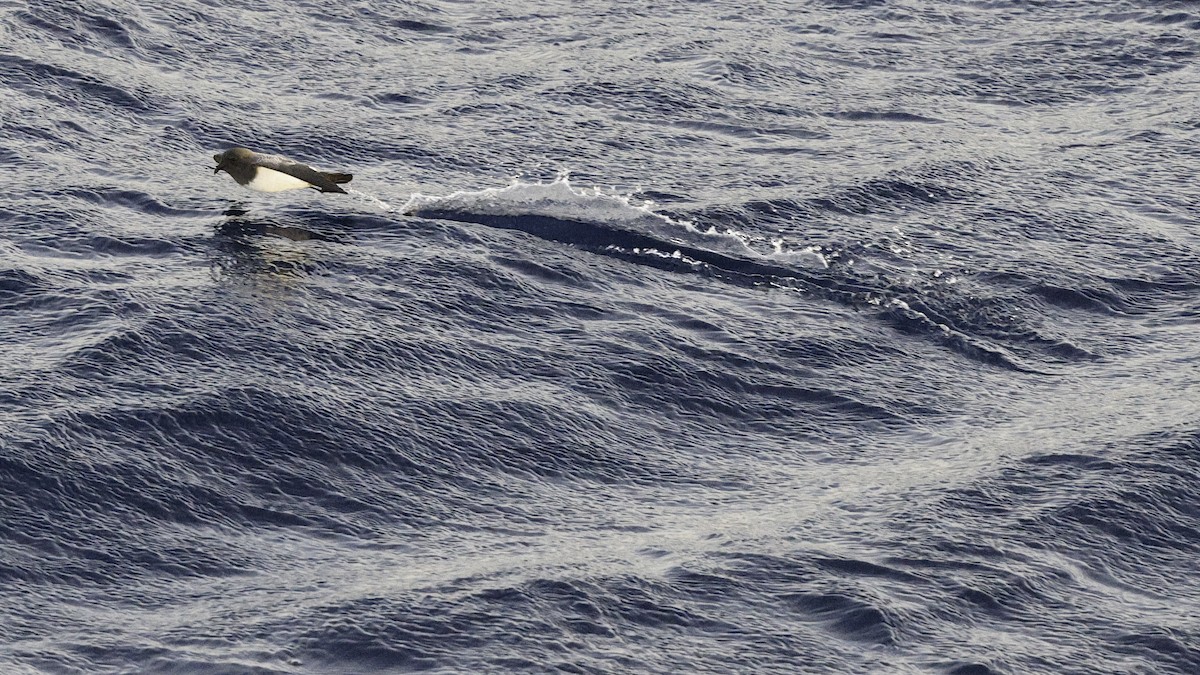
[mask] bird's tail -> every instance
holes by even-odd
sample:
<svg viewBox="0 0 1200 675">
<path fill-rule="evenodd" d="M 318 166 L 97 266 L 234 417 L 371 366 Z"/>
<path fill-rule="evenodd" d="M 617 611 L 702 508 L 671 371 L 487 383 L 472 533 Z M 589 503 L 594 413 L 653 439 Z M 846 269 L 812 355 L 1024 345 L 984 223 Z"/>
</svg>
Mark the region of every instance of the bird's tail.
<svg viewBox="0 0 1200 675">
<path fill-rule="evenodd" d="M 351 174 L 337 173 L 325 173 L 325 176 L 332 182 L 336 184 L 344 184 L 350 182 L 353 177 Z"/>
</svg>

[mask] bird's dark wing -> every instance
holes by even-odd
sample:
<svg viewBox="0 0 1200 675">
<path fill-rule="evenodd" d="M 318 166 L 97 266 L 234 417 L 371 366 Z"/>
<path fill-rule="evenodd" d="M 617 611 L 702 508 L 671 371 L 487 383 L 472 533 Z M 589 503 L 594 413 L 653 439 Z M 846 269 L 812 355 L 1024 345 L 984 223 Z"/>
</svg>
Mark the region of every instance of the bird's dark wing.
<svg viewBox="0 0 1200 675">
<path fill-rule="evenodd" d="M 256 154 L 254 161 L 256 165 L 282 172 L 309 183 L 323 192 L 346 193 L 328 175 L 309 166 L 278 155 Z"/>
</svg>

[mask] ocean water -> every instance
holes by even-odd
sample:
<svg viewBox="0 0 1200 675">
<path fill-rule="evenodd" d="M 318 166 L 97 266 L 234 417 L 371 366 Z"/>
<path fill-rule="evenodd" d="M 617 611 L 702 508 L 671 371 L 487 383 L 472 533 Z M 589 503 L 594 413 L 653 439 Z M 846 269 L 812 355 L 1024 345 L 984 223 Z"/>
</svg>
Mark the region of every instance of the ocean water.
<svg viewBox="0 0 1200 675">
<path fill-rule="evenodd" d="M 949 673 L 1200 673 L 1200 186 L 1200 11 L 1190 2 L 867 0 L 601 2 L 175 0 L 0 1 L 0 337 L 0 673 Z M 212 170 L 211 154 L 238 144 L 355 175 L 350 194 L 252 193 Z"/>
</svg>

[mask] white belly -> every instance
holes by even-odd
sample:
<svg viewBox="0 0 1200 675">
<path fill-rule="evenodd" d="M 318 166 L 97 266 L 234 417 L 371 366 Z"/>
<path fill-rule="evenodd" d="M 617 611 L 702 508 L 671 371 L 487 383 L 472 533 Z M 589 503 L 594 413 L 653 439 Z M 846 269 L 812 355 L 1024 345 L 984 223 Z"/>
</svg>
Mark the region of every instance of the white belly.
<svg viewBox="0 0 1200 675">
<path fill-rule="evenodd" d="M 265 192 L 274 192 L 311 187 L 310 183 L 270 168 L 258 167 L 254 178 L 246 186 L 252 189 Z"/>
</svg>

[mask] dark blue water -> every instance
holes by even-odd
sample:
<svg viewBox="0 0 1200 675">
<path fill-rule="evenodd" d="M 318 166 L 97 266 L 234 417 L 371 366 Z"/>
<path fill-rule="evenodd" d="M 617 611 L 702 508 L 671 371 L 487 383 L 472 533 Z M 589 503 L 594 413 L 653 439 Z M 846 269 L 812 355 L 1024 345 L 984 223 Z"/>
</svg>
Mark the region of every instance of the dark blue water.
<svg viewBox="0 0 1200 675">
<path fill-rule="evenodd" d="M 1187 2 L 872 1 L 572 3 L 37 0 L 0 5 L 0 457 L 0 673 L 734 672 L 757 673 L 1200 673 L 1200 225 L 1200 11 Z M 236 144 L 355 174 L 352 194 L 254 193 L 211 171 L 211 154 Z"/>
</svg>

